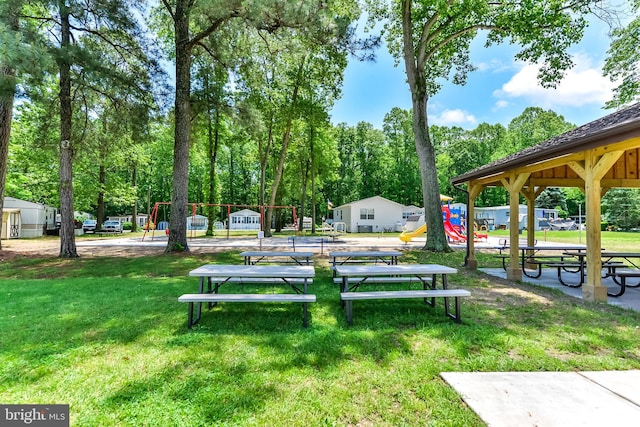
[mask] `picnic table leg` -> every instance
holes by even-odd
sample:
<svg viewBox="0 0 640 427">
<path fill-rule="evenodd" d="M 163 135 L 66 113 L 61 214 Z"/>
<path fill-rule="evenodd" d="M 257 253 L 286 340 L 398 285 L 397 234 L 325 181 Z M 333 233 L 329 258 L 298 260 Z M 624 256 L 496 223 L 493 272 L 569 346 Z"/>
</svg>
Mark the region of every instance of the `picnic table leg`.
<svg viewBox="0 0 640 427">
<path fill-rule="evenodd" d="M 343 301 L 344 305 L 345 303 L 346 318 L 348 325 L 352 325 L 353 317 L 352 305 L 353 301 L 349 300 L 347 301 Z"/>
<path fill-rule="evenodd" d="M 199 293 L 204 293 L 204 282 L 205 278 L 204 277 L 200 277 L 199 282 Z M 193 303 L 190 303 L 189 322 L 189 326 L 190 328 L 193 323 L 192 324 L 193 312 L 193 306 L 192 308 Z M 199 302 L 198 305 L 197 317 L 199 318 L 201 315 L 202 308 L 202 304 L 203 303 Z M 210 282 L 209 285 L 210 287 Z"/>
<path fill-rule="evenodd" d="M 436 287 L 436 279 L 437 275 L 433 274 L 432 276 L 431 285 L 428 285 L 426 281 L 423 281 L 423 289 L 426 290 L 431 289 L 435 289 Z M 424 298 L 424 302 L 429 305 L 433 307 L 435 307 L 435 299 L 436 298 L 433 297 L 429 298 Z"/>
<path fill-rule="evenodd" d="M 564 267 L 558 266 L 557 267 L 557 276 L 558 280 L 561 284 L 565 286 L 574 288 L 581 287 L 583 283 L 584 278 L 583 273 L 583 269 L 580 270 L 580 283 L 576 284 L 570 284 L 564 281 L 561 276 L 561 272 L 563 268 Z"/>
<path fill-rule="evenodd" d="M 621 276 L 620 279 L 621 279 L 619 284 L 620 288 L 620 291 L 617 293 L 611 293 L 607 292 L 607 295 L 613 297 L 617 297 L 621 296 L 625 293 L 626 287 L 626 278 L 625 276 Z"/>
<path fill-rule="evenodd" d="M 191 329 L 193 325 L 197 324 L 199 321 L 201 317 L 201 303 L 198 303 L 198 312 L 196 317 L 194 319 L 194 302 L 189 302 L 188 313 L 188 320 L 187 325 L 189 329 Z"/>
<path fill-rule="evenodd" d="M 305 327 L 305 329 L 308 325 L 308 303 L 305 302 L 301 305 L 303 305 L 303 327 Z"/>
<path fill-rule="evenodd" d="M 451 317 L 450 311 L 449 308 L 449 299 L 448 297 L 444 297 L 445 314 L 449 317 Z M 443 290 L 446 290 L 448 285 L 447 282 L 447 275 L 442 273 Z M 458 302 L 458 298 L 456 297 L 455 299 L 457 304 Z"/>
</svg>

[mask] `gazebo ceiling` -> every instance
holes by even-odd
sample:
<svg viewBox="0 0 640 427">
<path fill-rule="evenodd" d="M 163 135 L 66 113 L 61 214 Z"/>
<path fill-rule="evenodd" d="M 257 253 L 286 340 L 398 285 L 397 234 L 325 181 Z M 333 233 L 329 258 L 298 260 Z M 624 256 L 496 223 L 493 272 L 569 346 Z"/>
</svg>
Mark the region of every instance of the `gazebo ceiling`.
<svg viewBox="0 0 640 427">
<path fill-rule="evenodd" d="M 504 180 L 509 175 L 530 174 L 526 187 L 584 187 L 584 164 L 587 156 L 608 157 L 606 164 L 611 167 L 604 175 L 601 183 L 603 188 L 625 187 L 630 188 L 640 188 L 640 103 L 638 103 L 531 147 L 497 161 L 451 179 L 452 185 L 467 184 L 484 187 L 503 186 Z"/>
</svg>

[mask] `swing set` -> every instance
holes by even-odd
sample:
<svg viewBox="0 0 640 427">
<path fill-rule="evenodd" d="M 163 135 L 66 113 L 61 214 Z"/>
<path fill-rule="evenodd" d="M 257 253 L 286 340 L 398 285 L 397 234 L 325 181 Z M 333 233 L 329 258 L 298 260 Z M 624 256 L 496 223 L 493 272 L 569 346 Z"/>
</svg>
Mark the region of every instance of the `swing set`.
<svg viewBox="0 0 640 427">
<path fill-rule="evenodd" d="M 293 216 L 293 223 L 298 224 L 296 206 L 255 205 L 223 204 L 195 203 L 187 203 L 191 208 L 191 212 L 192 224 L 196 224 L 197 208 L 210 207 L 226 207 L 228 220 L 226 226 L 227 234 L 226 238 L 230 239 L 231 215 L 231 209 L 236 208 L 249 209 L 253 208 L 255 209 L 259 208 L 260 212 L 260 216 L 259 231 L 262 232 L 265 212 L 265 208 L 284 209 L 291 209 Z M 171 202 L 155 202 L 153 209 L 151 211 L 148 221 L 145 225 L 142 240 L 143 241 L 149 231 L 151 231 L 151 240 L 154 239 L 156 227 L 158 223 L 157 219 L 160 206 L 165 205 L 171 205 Z M 196 237 L 195 235 L 196 229 L 191 227 L 190 231 L 191 235 L 190 238 Z M 168 227 L 164 230 L 168 233 Z"/>
</svg>

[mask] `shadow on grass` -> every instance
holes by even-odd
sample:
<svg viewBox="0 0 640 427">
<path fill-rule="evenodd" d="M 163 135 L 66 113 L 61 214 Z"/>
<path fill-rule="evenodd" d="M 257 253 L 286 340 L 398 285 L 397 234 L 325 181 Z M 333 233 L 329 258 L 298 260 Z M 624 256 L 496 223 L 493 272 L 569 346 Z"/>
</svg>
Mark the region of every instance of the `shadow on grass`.
<svg viewBox="0 0 640 427">
<path fill-rule="evenodd" d="M 265 407 L 286 398 L 287 388 L 322 390 L 331 387 L 337 395 L 370 374 L 399 369 L 398 375 L 418 371 L 417 381 L 427 381 L 447 370 L 564 370 L 584 368 L 627 368 L 640 366 L 638 324 L 639 315 L 614 308 L 589 305 L 544 289 L 487 282 L 483 276 L 459 274 L 450 283 L 472 291 L 472 297 L 463 300 L 461 325 L 444 316 L 443 300 L 438 298 L 435 309 L 418 300 L 361 301 L 354 303 L 354 326 L 348 326 L 339 301 L 339 292 L 327 267 L 319 268 L 310 291 L 317 295 L 317 303 L 310 304 L 311 324 L 303 329 L 301 304 L 220 304 L 212 310 L 204 310 L 200 324 L 190 330 L 186 329 L 187 305 L 176 302 L 179 295 L 195 291 L 197 279 L 185 276 L 189 269 L 204 262 L 200 257 L 155 258 L 154 262 L 166 264 L 150 276 L 123 272 L 137 270 L 127 262 L 123 268 L 107 259 L 89 265 L 96 270 L 94 276 L 73 277 L 62 280 L 16 280 L 0 282 L 0 360 L 0 392 L 14 387 L 38 390 L 51 384 L 59 371 L 69 370 L 69 376 L 87 375 L 79 384 L 92 384 L 92 375 L 101 376 L 103 366 L 112 363 L 118 371 L 118 384 L 103 380 L 92 403 L 100 414 L 112 413 L 126 424 L 126 416 L 153 419 L 149 407 L 158 412 L 158 405 L 177 405 L 166 425 L 178 425 L 188 419 L 191 426 L 230 422 L 242 424 Z M 94 415 L 77 423 L 99 425 L 101 420 Z M 96 368 L 75 367 L 95 360 Z M 145 259 L 141 272 L 152 268 Z M 138 366 L 127 361 L 139 357 Z"/>
</svg>

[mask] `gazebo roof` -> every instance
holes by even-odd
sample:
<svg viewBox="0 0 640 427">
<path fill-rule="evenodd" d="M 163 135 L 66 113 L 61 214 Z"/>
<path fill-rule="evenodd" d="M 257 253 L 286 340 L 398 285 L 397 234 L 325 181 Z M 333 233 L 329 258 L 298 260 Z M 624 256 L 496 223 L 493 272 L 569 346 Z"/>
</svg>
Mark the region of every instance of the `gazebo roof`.
<svg viewBox="0 0 640 427">
<path fill-rule="evenodd" d="M 591 149 L 609 146 L 613 144 L 626 142 L 624 149 L 636 149 L 640 144 L 640 102 L 598 119 L 499 160 L 480 167 L 451 179 L 451 183 L 455 185 L 471 181 L 483 179 L 485 185 L 500 185 L 500 178 L 507 172 L 512 170 L 526 167 L 532 172 L 561 167 L 560 166 L 579 159 L 570 155 L 581 153 Z M 577 177 L 557 172 L 553 175 L 558 178 L 557 186 L 563 186 L 560 180 Z M 560 162 L 556 159 L 566 157 L 566 162 Z M 638 178 L 637 174 L 633 176 L 625 176 L 625 178 Z M 546 164 L 551 160 L 557 160 L 552 164 Z"/>
</svg>

